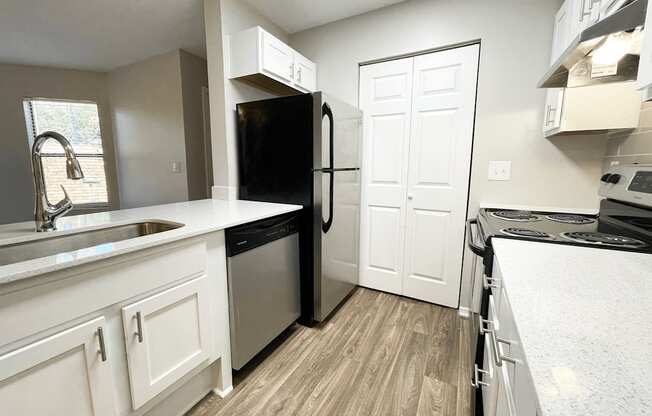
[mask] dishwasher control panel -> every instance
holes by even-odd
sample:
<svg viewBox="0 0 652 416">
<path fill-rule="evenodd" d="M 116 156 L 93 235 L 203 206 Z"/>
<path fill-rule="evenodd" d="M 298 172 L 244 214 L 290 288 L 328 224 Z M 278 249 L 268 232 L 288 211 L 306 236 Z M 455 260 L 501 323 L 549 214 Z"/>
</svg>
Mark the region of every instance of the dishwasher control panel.
<svg viewBox="0 0 652 416">
<path fill-rule="evenodd" d="M 299 213 L 295 212 L 233 227 L 226 230 L 226 242 L 227 256 L 233 256 L 243 252 L 289 235 L 299 232 Z"/>
</svg>

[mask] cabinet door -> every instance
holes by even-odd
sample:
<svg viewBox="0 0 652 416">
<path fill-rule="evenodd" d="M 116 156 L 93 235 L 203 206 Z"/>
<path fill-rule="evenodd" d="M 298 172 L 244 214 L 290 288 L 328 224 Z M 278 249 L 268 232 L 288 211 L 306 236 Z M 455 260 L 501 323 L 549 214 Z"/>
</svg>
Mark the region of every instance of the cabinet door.
<svg viewBox="0 0 652 416">
<path fill-rule="evenodd" d="M 209 313 L 206 284 L 206 277 L 202 276 L 127 306 L 122 309 L 133 409 L 138 408 L 207 359 L 209 355 Z"/>
<path fill-rule="evenodd" d="M 573 14 L 571 8 L 575 0 L 566 0 L 562 5 L 555 16 L 553 37 L 551 59 L 551 65 L 559 58 L 566 48 L 571 40 L 571 21 L 573 18 Z"/>
<path fill-rule="evenodd" d="M 105 319 L 100 317 L 0 356 L 0 413 L 8 415 L 35 416 L 49 415 L 94 416 L 106 416 L 115 414 L 113 398 L 113 382 L 109 359 L 103 342 Z"/>
<path fill-rule="evenodd" d="M 567 41 L 569 43 L 582 31 L 598 21 L 600 16 L 601 2 L 600 0 L 566 0 L 571 3 L 572 13 L 572 18 L 571 20 L 569 37 Z"/>
<path fill-rule="evenodd" d="M 548 89 L 547 92 L 546 103 L 544 111 L 543 128 L 544 133 L 554 130 L 561 127 L 562 116 L 564 96 L 564 89 Z"/>
<path fill-rule="evenodd" d="M 316 65 L 314 63 L 295 51 L 294 53 L 295 85 L 307 92 L 315 91 L 317 87 L 316 72 Z"/>
<path fill-rule="evenodd" d="M 485 373 L 482 381 L 488 384 L 482 387 L 482 394 L 483 412 L 484 416 L 494 416 L 496 415 L 499 384 L 498 368 L 494 365 L 492 348 L 492 344 L 489 335 L 484 335 L 485 339 L 484 356 L 483 360 Z"/>
<path fill-rule="evenodd" d="M 268 75 L 278 78 L 283 81 L 291 83 L 294 78 L 294 50 L 278 39 L 266 32 L 263 32 L 261 42 L 261 61 L 262 71 Z"/>
<path fill-rule="evenodd" d="M 652 30 L 645 30 L 643 36 L 638 73 L 638 89 L 646 89 L 652 87 Z M 646 28 L 652 28 L 652 2 L 648 5 L 646 17 Z M 650 95 L 650 91 L 644 91 L 644 99 L 649 99 Z"/>
</svg>

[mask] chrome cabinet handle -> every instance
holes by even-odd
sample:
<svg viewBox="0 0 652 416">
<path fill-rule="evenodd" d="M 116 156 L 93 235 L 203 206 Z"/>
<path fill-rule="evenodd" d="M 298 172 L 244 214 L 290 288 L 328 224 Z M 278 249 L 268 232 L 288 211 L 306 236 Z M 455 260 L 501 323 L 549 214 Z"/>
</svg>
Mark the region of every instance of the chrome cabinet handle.
<svg viewBox="0 0 652 416">
<path fill-rule="evenodd" d="M 107 355 L 105 341 L 102 327 L 98 327 L 97 329 L 97 333 L 99 344 L 99 353 L 101 357 L 102 362 L 106 362 L 107 360 Z"/>
<path fill-rule="evenodd" d="M 584 21 L 584 17 L 590 15 L 590 11 L 588 14 L 585 10 L 586 10 L 586 0 L 582 0 L 580 6 L 580 12 L 579 21 L 582 22 Z"/>
<path fill-rule="evenodd" d="M 556 108 L 552 107 L 552 105 L 548 105 L 547 107 L 546 120 L 546 125 L 554 124 L 554 119 L 551 119 L 551 113 L 556 112 Z"/>
<path fill-rule="evenodd" d="M 483 286 L 485 290 L 490 289 L 488 288 L 499 289 L 500 287 L 499 285 L 500 279 L 487 277 L 486 275 L 483 275 Z"/>
<path fill-rule="evenodd" d="M 502 344 L 509 345 L 513 344 L 511 343 L 513 342 L 507 340 L 496 337 L 496 339 L 498 346 L 498 354 L 501 360 L 504 361 L 511 362 L 509 363 L 515 364 L 520 363 L 518 362 L 520 361 L 515 358 L 505 355 L 502 350 Z"/>
<path fill-rule="evenodd" d="M 483 319 L 481 315 L 478 316 L 479 328 L 479 333 L 482 335 L 493 332 L 494 330 L 494 325 L 495 325 L 493 321 Z"/>
<path fill-rule="evenodd" d="M 489 334 L 492 345 L 492 353 L 495 365 L 499 367 L 502 367 L 504 361 L 511 362 L 509 363 L 516 364 L 520 362 L 516 359 L 511 357 L 504 354 L 502 349 L 501 344 L 511 345 L 510 341 L 502 339 L 497 336 L 495 331 L 487 331 L 488 335 Z"/>
<path fill-rule="evenodd" d="M 476 388 L 477 389 L 483 386 L 489 386 L 489 382 L 482 381 L 482 379 L 481 375 L 489 374 L 489 371 L 480 369 L 476 363 L 474 366 L 474 374 L 471 383 L 472 387 Z"/>
<path fill-rule="evenodd" d="M 297 71 L 298 78 L 298 82 L 301 82 L 302 76 L 302 70 L 300 66 Z"/>
<path fill-rule="evenodd" d="M 137 325 L 137 332 L 134 334 L 137 335 L 138 342 L 141 343 L 143 342 L 143 335 L 142 320 L 142 316 L 141 311 L 137 312 L 135 317 Z"/>
<path fill-rule="evenodd" d="M 290 78 L 293 79 L 294 79 L 294 63 L 293 63 L 289 65 L 290 73 Z"/>
</svg>

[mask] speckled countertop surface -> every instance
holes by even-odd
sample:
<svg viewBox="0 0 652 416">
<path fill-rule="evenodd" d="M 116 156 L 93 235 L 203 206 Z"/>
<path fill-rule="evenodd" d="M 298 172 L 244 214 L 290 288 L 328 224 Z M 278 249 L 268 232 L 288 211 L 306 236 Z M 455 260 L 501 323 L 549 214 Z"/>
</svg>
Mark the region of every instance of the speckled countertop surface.
<svg viewBox="0 0 652 416">
<path fill-rule="evenodd" d="M 544 416 L 590 415 L 629 416 L 652 414 L 652 289 L 652 255 L 610 250 L 495 238 L 492 242 L 528 364 Z"/>
<path fill-rule="evenodd" d="M 59 218 L 57 222 L 58 231 L 50 233 L 35 233 L 33 222 L 0 225 L 0 251 L 4 245 L 58 235 L 150 220 L 159 220 L 177 222 L 185 225 L 181 228 L 156 234 L 105 244 L 32 260 L 0 266 L 0 285 L 75 266 L 203 234 L 301 209 L 299 205 L 278 204 L 247 201 L 228 201 L 208 199 L 147 207 Z"/>
</svg>

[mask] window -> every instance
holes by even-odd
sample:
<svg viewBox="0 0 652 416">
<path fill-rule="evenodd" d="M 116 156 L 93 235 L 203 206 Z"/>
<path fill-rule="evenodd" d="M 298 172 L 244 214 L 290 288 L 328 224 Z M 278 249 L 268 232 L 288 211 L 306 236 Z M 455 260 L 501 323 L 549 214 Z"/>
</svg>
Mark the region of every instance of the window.
<svg viewBox="0 0 652 416">
<path fill-rule="evenodd" d="M 108 206 L 108 196 L 104 157 L 97 104 L 91 102 L 43 99 L 24 99 L 24 105 L 30 150 L 36 136 L 47 131 L 59 132 L 70 141 L 83 170 L 84 178 L 80 180 L 69 180 L 66 175 L 64 150 L 55 140 L 47 140 L 42 149 L 42 161 L 48 198 L 54 203 L 64 197 L 60 185 L 64 186 L 75 206 L 101 207 Z"/>
</svg>

